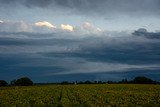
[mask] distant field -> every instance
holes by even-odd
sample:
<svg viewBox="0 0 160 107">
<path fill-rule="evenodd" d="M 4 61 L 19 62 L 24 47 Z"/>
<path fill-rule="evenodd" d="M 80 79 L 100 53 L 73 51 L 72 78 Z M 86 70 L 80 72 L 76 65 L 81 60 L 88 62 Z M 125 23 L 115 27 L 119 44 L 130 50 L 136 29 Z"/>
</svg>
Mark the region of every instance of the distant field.
<svg viewBox="0 0 160 107">
<path fill-rule="evenodd" d="M 123 84 L 98 84 L 96 85 L 58 85 L 40 86 L 18 87 L 1 87 L 0 90 L 0 107 L 13 107 L 11 106 L 17 107 L 15 106 L 22 107 L 44 107 L 42 106 L 51 107 L 55 106 L 78 107 L 104 107 L 102 106 L 113 107 L 117 106 L 120 107 L 135 107 L 139 106 L 150 107 L 160 107 L 160 85 L 145 85 Z"/>
</svg>

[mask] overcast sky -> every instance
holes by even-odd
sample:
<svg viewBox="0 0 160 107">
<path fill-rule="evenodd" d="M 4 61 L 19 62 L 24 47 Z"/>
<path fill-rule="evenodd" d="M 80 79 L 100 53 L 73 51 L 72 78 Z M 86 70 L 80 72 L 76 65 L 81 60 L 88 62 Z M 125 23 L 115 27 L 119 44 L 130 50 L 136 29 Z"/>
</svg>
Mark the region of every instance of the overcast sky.
<svg viewBox="0 0 160 107">
<path fill-rule="evenodd" d="M 33 23 L 39 21 L 48 21 L 58 26 L 59 25 L 63 23 L 70 24 L 73 26 L 76 26 L 84 22 L 89 22 L 103 29 L 108 30 L 133 30 L 140 27 L 144 27 L 152 31 L 160 29 L 159 22 L 160 24 L 160 1 L 158 0 L 104 0 L 93 0 L 95 1 L 87 0 L 0 0 L 0 16 L 1 20 L 9 20 L 30 22 Z"/>
<path fill-rule="evenodd" d="M 0 0 L 0 79 L 4 79 L 8 81 L 24 76 L 28 76 L 36 82 L 50 82 L 68 80 L 72 81 L 79 80 L 119 80 L 125 78 L 131 79 L 132 78 L 139 75 L 144 75 L 156 80 L 160 81 L 160 0 Z"/>
</svg>

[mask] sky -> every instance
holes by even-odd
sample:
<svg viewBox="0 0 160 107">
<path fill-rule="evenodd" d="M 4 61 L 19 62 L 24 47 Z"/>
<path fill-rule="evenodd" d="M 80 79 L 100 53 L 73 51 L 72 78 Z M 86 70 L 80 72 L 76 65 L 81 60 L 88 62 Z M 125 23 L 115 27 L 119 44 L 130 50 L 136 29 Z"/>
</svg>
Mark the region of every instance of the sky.
<svg viewBox="0 0 160 107">
<path fill-rule="evenodd" d="M 97 81 L 101 80 L 106 81 L 110 80 L 117 81 L 125 78 L 132 79 L 136 76 L 146 76 L 156 81 L 160 81 L 160 0 L 83 0 L 0 0 L 0 78 L 9 82 L 10 81 L 25 76 L 29 77 L 35 82 L 48 82 L 71 81 L 84 81 L 86 80 Z"/>
</svg>

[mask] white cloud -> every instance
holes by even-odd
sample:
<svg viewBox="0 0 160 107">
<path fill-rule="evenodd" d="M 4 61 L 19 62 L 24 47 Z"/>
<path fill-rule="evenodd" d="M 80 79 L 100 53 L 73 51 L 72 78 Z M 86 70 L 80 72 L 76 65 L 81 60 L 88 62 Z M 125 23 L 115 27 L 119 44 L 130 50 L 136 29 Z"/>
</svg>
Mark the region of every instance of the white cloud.
<svg viewBox="0 0 160 107">
<path fill-rule="evenodd" d="M 77 26 L 75 27 L 75 31 L 80 33 L 81 34 L 100 34 L 104 31 L 98 27 L 94 26 L 94 25 L 88 22 L 84 22 L 81 26 Z"/>
<path fill-rule="evenodd" d="M 93 27 L 91 26 L 93 25 L 88 22 L 84 22 L 83 25 L 83 27 L 87 29 Z"/>
<path fill-rule="evenodd" d="M 51 28 L 56 28 L 56 26 L 55 26 L 50 23 L 46 21 L 40 21 L 42 22 L 37 22 L 36 21 L 35 26 L 39 26 L 42 27 L 43 26 Z"/>
<path fill-rule="evenodd" d="M 0 19 L 0 24 L 1 22 L 0 27 L 0 32 L 32 32 L 33 31 L 32 26 L 32 24 L 24 22 L 25 21 L 12 21 L 8 20 L 2 21 Z"/>
<path fill-rule="evenodd" d="M 77 26 L 73 26 L 68 24 L 60 24 L 60 26 L 57 25 L 57 27 L 46 21 L 44 21 L 33 23 L 21 21 L 3 20 L 4 21 L 0 20 L 0 32 L 12 33 L 16 33 L 20 32 L 23 34 L 21 35 L 17 35 L 18 38 L 20 38 L 25 35 L 26 36 L 28 36 L 24 34 L 21 32 L 31 33 L 48 34 L 50 34 L 50 36 L 46 36 L 46 35 L 43 37 L 52 37 L 53 33 L 55 34 L 57 34 L 53 36 L 55 37 L 72 38 L 82 38 L 88 36 L 99 36 L 103 35 L 104 30 L 103 32 L 100 28 L 94 26 L 90 23 L 86 22 L 83 24 Z M 12 37 L 16 35 L 11 35 Z M 67 36 L 68 35 L 70 36 Z M 37 36 L 36 37 L 37 39 Z"/>
<path fill-rule="evenodd" d="M 56 32 L 56 26 L 55 26 L 50 23 L 46 21 L 40 22 L 32 23 L 21 21 L 3 20 L 5 21 L 0 20 L 0 32 L 6 32 L 10 33 L 21 32 L 38 33 L 49 33 Z"/>
<path fill-rule="evenodd" d="M 62 30 L 73 31 L 73 26 L 72 26 L 68 24 L 61 24 L 61 28 Z"/>
<path fill-rule="evenodd" d="M 84 22 L 82 26 L 83 28 L 83 29 L 94 32 L 103 31 L 101 29 L 88 22 Z"/>
<path fill-rule="evenodd" d="M 3 23 L 2 19 L 1 21 L 0 19 L 0 23 Z"/>
<path fill-rule="evenodd" d="M 74 26 L 67 24 L 61 24 L 59 25 L 61 26 L 57 27 L 49 22 L 45 21 L 41 21 L 33 23 L 32 23 L 21 21 L 3 20 L 5 21 L 0 20 L 0 32 L 28 32 L 32 33 L 30 32 L 37 33 L 60 33 L 58 34 L 65 33 L 70 33 L 70 35 L 75 35 L 80 37 L 80 36 L 82 37 L 87 34 L 87 35 L 94 34 L 98 35 L 102 33 L 103 31 L 104 33 L 104 31 L 97 27 L 96 27 L 92 24 L 88 22 L 86 22 L 80 25 Z"/>
</svg>

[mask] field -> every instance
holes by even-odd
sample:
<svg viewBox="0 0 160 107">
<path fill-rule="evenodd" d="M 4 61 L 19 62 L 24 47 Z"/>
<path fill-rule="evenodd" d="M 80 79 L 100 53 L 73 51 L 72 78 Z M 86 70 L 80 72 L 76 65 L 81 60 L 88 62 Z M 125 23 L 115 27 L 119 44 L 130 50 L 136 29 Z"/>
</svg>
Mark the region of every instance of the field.
<svg viewBox="0 0 160 107">
<path fill-rule="evenodd" d="M 53 107 L 61 106 L 66 107 L 116 107 L 142 107 L 140 106 L 147 107 L 160 107 L 160 85 L 146 85 L 124 84 L 104 84 L 90 85 L 84 84 L 86 85 L 51 85 L 43 86 L 11 87 L 0 87 L 0 107 Z"/>
</svg>

